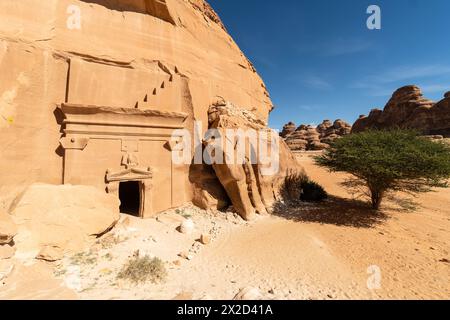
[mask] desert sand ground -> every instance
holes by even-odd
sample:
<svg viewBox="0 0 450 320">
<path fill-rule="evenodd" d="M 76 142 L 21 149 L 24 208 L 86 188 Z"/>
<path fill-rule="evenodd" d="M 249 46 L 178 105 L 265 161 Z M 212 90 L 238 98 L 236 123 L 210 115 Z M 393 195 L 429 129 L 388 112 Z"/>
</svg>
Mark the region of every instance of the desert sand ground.
<svg viewBox="0 0 450 320">
<path fill-rule="evenodd" d="M 347 177 L 343 174 L 332 174 L 314 165 L 310 155 L 298 155 L 299 160 L 312 178 L 325 187 L 332 197 L 323 204 L 307 204 L 294 208 L 280 206 L 273 216 L 261 217 L 247 224 L 232 213 L 205 212 L 190 206 L 163 214 L 156 220 L 141 220 L 125 216 L 115 231 L 101 239 L 86 253 L 65 259 L 57 265 L 41 262 L 26 266 L 17 265 L 0 286 L 0 298 L 5 299 L 217 299 L 232 299 L 241 288 L 250 287 L 258 289 L 264 299 L 450 299 L 450 189 L 440 189 L 416 198 L 413 209 L 406 195 L 395 195 L 385 203 L 382 214 L 375 214 L 365 204 L 355 200 L 340 184 Z M 168 276 L 164 283 L 135 286 L 117 279 L 117 274 L 125 263 L 138 249 L 140 255 L 156 256 L 166 261 Z M 191 235 L 181 234 L 175 229 L 186 216 L 195 222 L 196 232 Z M 211 233 L 211 244 L 203 245 L 196 241 L 201 233 Z M 178 256 L 183 252 L 190 260 Z"/>
</svg>

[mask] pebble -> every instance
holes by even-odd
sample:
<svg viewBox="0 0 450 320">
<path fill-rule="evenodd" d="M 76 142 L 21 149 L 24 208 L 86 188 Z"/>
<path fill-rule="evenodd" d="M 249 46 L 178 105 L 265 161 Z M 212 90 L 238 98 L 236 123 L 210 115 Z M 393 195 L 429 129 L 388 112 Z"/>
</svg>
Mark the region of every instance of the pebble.
<svg viewBox="0 0 450 320">
<path fill-rule="evenodd" d="M 259 290 L 255 288 L 251 287 L 247 287 L 242 289 L 236 294 L 236 295 L 233 300 L 248 301 L 260 300 L 262 297 L 262 296 Z"/>
<path fill-rule="evenodd" d="M 183 234 L 192 234 L 195 228 L 194 222 L 190 219 L 185 219 L 178 228 L 179 232 Z"/>
<path fill-rule="evenodd" d="M 211 243 L 211 236 L 208 234 L 202 234 L 200 238 L 200 242 L 204 245 L 207 245 Z"/>
<path fill-rule="evenodd" d="M 179 260 L 177 260 L 172 263 L 176 266 L 181 266 L 181 261 Z"/>
</svg>

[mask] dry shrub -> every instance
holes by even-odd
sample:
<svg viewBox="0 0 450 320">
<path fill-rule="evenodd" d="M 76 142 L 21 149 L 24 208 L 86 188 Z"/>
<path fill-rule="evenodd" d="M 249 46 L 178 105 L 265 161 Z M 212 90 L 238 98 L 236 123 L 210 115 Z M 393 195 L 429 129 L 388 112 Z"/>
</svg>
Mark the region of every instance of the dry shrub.
<svg viewBox="0 0 450 320">
<path fill-rule="evenodd" d="M 161 259 L 157 258 L 151 258 L 147 256 L 141 257 L 137 256 L 130 259 L 126 264 L 118 275 L 118 279 L 127 280 L 135 284 L 139 284 L 149 282 L 153 283 L 157 283 L 165 280 L 167 273 L 164 263 Z"/>
</svg>

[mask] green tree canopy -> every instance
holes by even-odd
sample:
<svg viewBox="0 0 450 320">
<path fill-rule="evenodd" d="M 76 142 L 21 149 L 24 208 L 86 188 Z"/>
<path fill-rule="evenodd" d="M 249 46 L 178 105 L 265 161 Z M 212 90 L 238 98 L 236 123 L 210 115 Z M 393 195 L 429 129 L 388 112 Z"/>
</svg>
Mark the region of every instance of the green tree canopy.
<svg viewBox="0 0 450 320">
<path fill-rule="evenodd" d="M 329 168 L 332 172 L 346 172 L 353 175 L 353 185 L 363 185 L 368 188 L 370 198 L 374 209 L 379 209 L 380 205 L 385 194 L 389 191 L 423 192 L 429 191 L 431 187 L 447 187 L 447 180 L 450 176 L 450 147 L 443 143 L 435 142 L 419 136 L 415 131 L 398 130 L 384 131 L 371 130 L 362 133 L 349 135 L 337 140 L 320 156 L 315 159 L 318 165 Z"/>
</svg>

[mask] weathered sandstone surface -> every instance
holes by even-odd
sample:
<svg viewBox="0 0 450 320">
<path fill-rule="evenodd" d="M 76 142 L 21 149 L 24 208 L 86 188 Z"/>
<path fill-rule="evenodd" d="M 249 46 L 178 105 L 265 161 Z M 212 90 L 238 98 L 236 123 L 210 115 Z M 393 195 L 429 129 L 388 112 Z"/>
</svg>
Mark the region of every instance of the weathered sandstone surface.
<svg viewBox="0 0 450 320">
<path fill-rule="evenodd" d="M 334 123 L 329 120 L 324 120 L 319 126 L 315 127 L 308 125 L 301 125 L 297 128 L 295 124 L 291 122 L 285 125 L 281 133 L 281 137 L 284 138 L 290 149 L 294 151 L 316 151 L 326 149 L 332 141 L 346 135 L 350 134 L 351 130 L 351 126 L 343 120 L 337 119 Z"/>
<path fill-rule="evenodd" d="M 37 258 L 50 261 L 58 260 L 66 253 L 75 253 L 85 249 L 86 245 L 112 228 L 119 221 L 118 199 L 99 190 L 94 187 L 84 186 L 73 186 L 69 185 L 57 186 L 42 184 L 33 184 L 21 195 L 16 200 L 11 210 L 11 218 L 18 227 L 18 234 L 14 239 L 17 250 L 16 255 L 24 259 L 30 259 Z"/>
<path fill-rule="evenodd" d="M 47 1 L 27 0 L 20 1 L 5 0 L 0 2 L 0 211 L 12 215 L 19 228 L 17 238 L 18 254 L 23 251 L 21 247 L 32 248 L 40 258 L 49 260 L 66 249 L 75 250 L 84 238 L 106 231 L 115 222 L 116 214 L 105 202 L 106 192 L 116 200 L 138 199 L 138 207 L 133 214 L 143 217 L 154 217 L 157 213 L 191 202 L 205 208 L 224 208 L 231 204 L 247 219 L 256 210 L 263 212 L 270 207 L 277 182 L 286 172 L 286 166 L 297 168 L 294 158 L 282 143 L 282 172 L 267 181 L 259 177 L 257 168 L 243 172 L 240 167 L 238 176 L 220 168 L 204 165 L 177 165 L 172 162 L 171 134 L 174 130 L 186 129 L 194 136 L 194 121 L 201 121 L 203 125 L 201 136 L 210 126 L 209 117 L 218 97 L 241 110 L 245 110 L 259 121 L 257 128 L 264 128 L 273 105 L 263 82 L 252 65 L 237 46 L 212 8 L 203 0 L 54 0 Z M 85 187 L 56 187 L 61 185 L 92 186 L 91 196 L 98 197 L 98 205 L 93 206 L 76 203 L 78 197 L 85 199 Z M 11 241 L 14 232 L 1 227 L 2 242 Z M 252 127 L 252 120 L 238 123 L 246 128 Z M 38 201 L 41 196 L 48 204 Z M 35 183 L 54 185 L 44 187 Z"/>
<path fill-rule="evenodd" d="M 199 0 L 143 0 L 47 1 L 27 0 L 23 1 L 5 0 L 0 3 L 0 116 L 0 143 L 2 147 L 0 160 L 2 207 L 7 208 L 8 204 L 23 187 L 35 182 L 58 184 L 63 183 L 64 157 L 60 144 L 63 115 L 56 108 L 63 103 L 128 108 L 151 109 L 186 113 L 190 118 L 183 124 L 190 129 L 190 122 L 195 119 L 207 123 L 208 110 L 214 97 L 221 96 L 239 106 L 253 106 L 261 117 L 267 119 L 272 108 L 272 103 L 261 79 L 245 56 L 224 29 L 220 20 L 209 5 Z M 177 194 L 172 204 L 176 205 L 191 200 L 192 192 L 185 169 L 177 168 L 182 171 L 177 178 Z M 161 176 L 153 179 L 162 181 L 173 178 L 164 175 L 162 165 L 153 164 Z M 119 162 L 122 155 L 119 149 L 118 155 L 109 155 L 111 163 Z M 80 30 L 71 26 L 72 18 L 80 17 Z M 84 179 L 68 177 L 69 183 L 82 184 Z M 107 149 L 96 146 L 99 159 Z M 88 184 L 102 184 L 104 176 Z M 172 203 L 168 203 L 155 211 L 171 207 Z M 153 149 L 162 147 L 154 144 Z M 105 171 L 108 163 L 100 170 Z"/>
<path fill-rule="evenodd" d="M 5 213 L 0 212 L 0 245 L 6 245 L 10 244 L 13 240 L 17 233 L 17 228 L 16 226 L 9 215 Z"/>
<path fill-rule="evenodd" d="M 424 97 L 420 88 L 413 85 L 400 88 L 393 95 L 383 110 L 375 109 L 367 116 L 362 115 L 353 125 L 352 132 L 357 133 L 371 128 L 380 129 L 400 128 L 417 130 L 424 135 L 440 135 L 446 137 L 450 137 L 450 94 L 446 93 L 443 99 L 436 103 Z"/>
<path fill-rule="evenodd" d="M 217 164 L 213 162 L 213 167 L 217 177 L 224 187 L 236 210 L 245 220 L 251 220 L 257 214 L 266 214 L 271 211 L 275 201 L 279 200 L 283 181 L 287 174 L 296 169 L 300 171 L 298 164 L 286 145 L 273 130 L 268 129 L 266 122 L 252 112 L 245 109 L 239 108 L 228 102 L 218 101 L 209 109 L 209 128 L 218 130 L 221 136 L 230 139 L 226 135 L 226 131 L 230 129 L 236 130 L 246 128 L 262 134 L 251 142 L 251 137 L 244 138 L 246 141 L 234 141 L 230 144 L 233 149 L 232 155 L 238 156 L 240 146 L 244 146 L 246 151 L 243 161 L 233 161 Z M 269 149 L 268 155 L 277 156 L 266 163 L 260 158 L 257 150 L 261 140 Z M 276 174 L 266 174 L 266 170 L 274 169 L 273 165 L 277 165 Z M 273 138 L 279 142 L 277 148 L 277 143 L 268 143 Z M 225 145 L 224 155 L 228 151 Z M 206 145 L 213 143 L 207 140 Z M 256 155 L 252 161 L 252 153 Z"/>
</svg>

